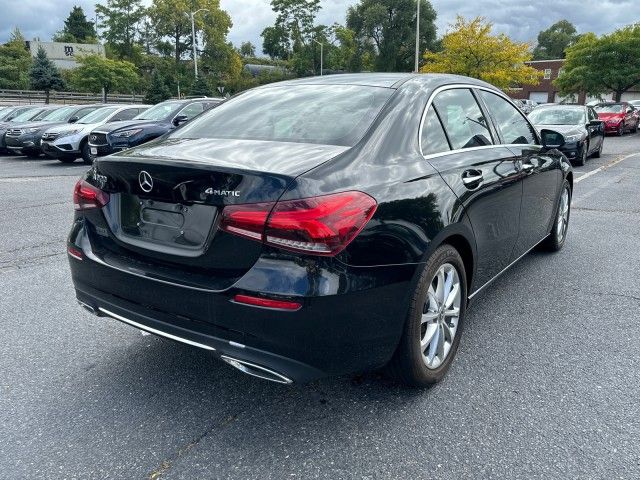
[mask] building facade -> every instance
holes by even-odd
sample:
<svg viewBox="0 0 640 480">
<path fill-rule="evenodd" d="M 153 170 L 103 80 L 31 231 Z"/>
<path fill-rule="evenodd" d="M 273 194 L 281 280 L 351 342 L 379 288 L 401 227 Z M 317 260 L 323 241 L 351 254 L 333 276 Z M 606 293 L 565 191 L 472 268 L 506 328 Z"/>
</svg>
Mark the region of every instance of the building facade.
<svg viewBox="0 0 640 480">
<path fill-rule="evenodd" d="M 26 42 L 27 49 L 30 51 L 32 57 L 36 56 L 40 46 L 43 47 L 48 57 L 58 68 L 65 69 L 71 69 L 77 67 L 76 56 L 83 55 L 95 54 L 105 57 L 105 49 L 103 45 L 99 44 L 86 44 L 55 42 L 44 42 L 33 40 Z"/>
<path fill-rule="evenodd" d="M 564 59 L 554 59 L 552 60 L 544 60 L 525 62 L 530 66 L 544 73 L 538 85 L 524 85 L 520 88 L 513 89 L 509 92 L 513 99 L 528 99 L 539 103 L 578 103 L 583 104 L 592 101 L 609 101 L 614 99 L 613 93 L 604 94 L 599 97 L 588 96 L 583 93 L 566 97 L 560 95 L 557 88 L 553 85 L 553 81 L 557 79 L 562 72 L 565 61 Z M 622 96 L 622 101 L 627 101 L 640 99 L 640 85 L 626 92 Z"/>
</svg>

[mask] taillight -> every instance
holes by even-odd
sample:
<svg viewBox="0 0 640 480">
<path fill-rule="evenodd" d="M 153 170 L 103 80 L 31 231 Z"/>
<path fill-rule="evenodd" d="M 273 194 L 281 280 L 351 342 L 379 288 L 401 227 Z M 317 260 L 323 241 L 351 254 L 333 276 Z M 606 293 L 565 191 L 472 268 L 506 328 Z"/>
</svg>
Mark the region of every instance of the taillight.
<svg viewBox="0 0 640 480">
<path fill-rule="evenodd" d="M 75 186 L 73 196 L 74 206 L 76 210 L 81 210 L 95 208 L 100 208 L 106 205 L 109 201 L 109 194 L 103 191 L 83 180 L 79 180 Z"/>
<path fill-rule="evenodd" d="M 292 251 L 331 256 L 340 252 L 355 238 L 375 212 L 377 205 L 375 200 L 365 193 L 354 191 L 302 199 L 265 203 L 227 206 L 223 211 L 220 227 L 224 231 L 249 238 Z"/>
</svg>

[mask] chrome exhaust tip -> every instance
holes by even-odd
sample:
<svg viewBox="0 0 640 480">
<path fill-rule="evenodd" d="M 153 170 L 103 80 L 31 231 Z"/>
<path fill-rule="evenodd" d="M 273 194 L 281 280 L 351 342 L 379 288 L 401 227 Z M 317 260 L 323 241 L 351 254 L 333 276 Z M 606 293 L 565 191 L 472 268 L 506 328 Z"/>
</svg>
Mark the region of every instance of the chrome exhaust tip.
<svg viewBox="0 0 640 480">
<path fill-rule="evenodd" d="M 77 300 L 78 304 L 83 308 L 89 312 L 94 315 L 99 316 L 99 313 L 97 309 L 79 300 Z"/>
<path fill-rule="evenodd" d="M 242 360 L 231 357 L 225 355 L 221 355 L 221 359 L 230 365 L 246 374 L 270 381 L 283 384 L 290 384 L 294 382 L 287 377 L 268 368 L 261 366 Z"/>
</svg>

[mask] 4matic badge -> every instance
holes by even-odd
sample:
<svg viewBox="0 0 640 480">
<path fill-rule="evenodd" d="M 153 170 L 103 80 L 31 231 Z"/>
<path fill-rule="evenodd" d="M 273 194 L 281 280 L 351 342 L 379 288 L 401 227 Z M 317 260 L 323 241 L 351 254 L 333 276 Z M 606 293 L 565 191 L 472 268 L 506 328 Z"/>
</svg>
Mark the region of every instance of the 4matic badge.
<svg viewBox="0 0 640 480">
<path fill-rule="evenodd" d="M 230 197 L 239 197 L 240 195 L 240 191 L 234 190 L 224 190 L 214 189 L 210 187 L 206 189 L 204 193 L 208 195 L 212 195 Z"/>
</svg>

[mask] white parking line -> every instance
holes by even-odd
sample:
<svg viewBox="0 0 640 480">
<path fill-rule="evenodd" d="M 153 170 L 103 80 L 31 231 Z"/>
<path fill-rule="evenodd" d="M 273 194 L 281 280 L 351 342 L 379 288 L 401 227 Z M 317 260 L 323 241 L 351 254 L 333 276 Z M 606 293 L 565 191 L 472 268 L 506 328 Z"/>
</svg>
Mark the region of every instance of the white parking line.
<svg viewBox="0 0 640 480">
<path fill-rule="evenodd" d="M 589 177 L 607 169 L 629 158 L 640 154 L 640 152 L 636 153 L 630 154 L 620 158 L 615 159 L 606 164 L 575 179 L 573 183 L 578 183 L 583 180 Z"/>
</svg>

